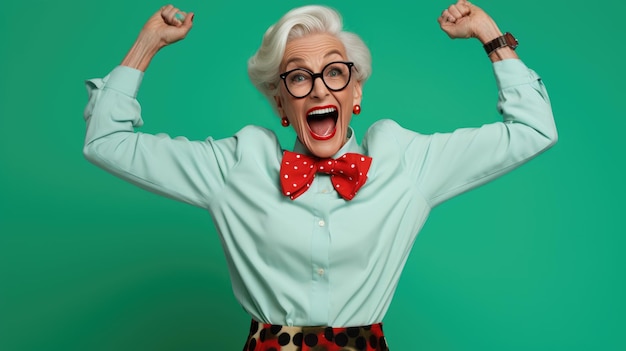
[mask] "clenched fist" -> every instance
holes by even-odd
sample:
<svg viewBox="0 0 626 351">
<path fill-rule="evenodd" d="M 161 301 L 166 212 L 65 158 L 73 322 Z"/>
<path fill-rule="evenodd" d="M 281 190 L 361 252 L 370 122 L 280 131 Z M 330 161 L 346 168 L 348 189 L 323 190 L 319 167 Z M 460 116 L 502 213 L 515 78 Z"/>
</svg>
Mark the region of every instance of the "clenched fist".
<svg viewBox="0 0 626 351">
<path fill-rule="evenodd" d="M 437 18 L 441 28 L 451 39 L 462 38 L 478 38 L 483 45 L 502 35 L 502 33 L 495 22 L 485 11 L 466 0 L 458 0 L 457 3 L 450 5 L 447 9 L 443 10 L 441 16 Z M 517 54 L 510 48 L 503 47 L 488 56 L 494 62 L 503 59 L 514 58 L 518 58 Z"/>
<path fill-rule="evenodd" d="M 466 0 L 460 0 L 455 4 L 450 5 L 447 9 L 443 10 L 441 16 L 437 18 L 442 30 L 452 39 L 459 38 L 470 38 L 474 37 L 483 40 L 483 37 L 493 35 L 497 28 L 494 21 L 482 9 Z"/>
<path fill-rule="evenodd" d="M 194 15 L 193 13 L 186 13 L 171 5 L 168 5 L 161 8 L 150 17 L 144 25 L 135 42 L 123 60 L 121 64 L 122 65 L 145 71 L 155 54 L 162 48 L 185 38 L 191 29 Z"/>
<path fill-rule="evenodd" d="M 181 11 L 177 8 L 171 5 L 168 5 L 161 8 L 150 17 L 143 27 L 140 36 L 144 36 L 148 39 L 155 41 L 161 46 L 169 45 L 186 37 L 191 28 L 194 14 Z"/>
</svg>

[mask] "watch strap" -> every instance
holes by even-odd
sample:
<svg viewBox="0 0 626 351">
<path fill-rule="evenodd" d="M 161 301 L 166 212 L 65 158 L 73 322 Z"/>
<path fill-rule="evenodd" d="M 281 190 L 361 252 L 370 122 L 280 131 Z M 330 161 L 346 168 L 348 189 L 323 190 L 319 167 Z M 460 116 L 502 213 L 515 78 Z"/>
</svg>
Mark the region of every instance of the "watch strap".
<svg viewBox="0 0 626 351">
<path fill-rule="evenodd" d="M 488 56 L 494 51 L 500 48 L 507 46 L 511 47 L 514 50 L 518 47 L 518 41 L 511 33 L 507 32 L 505 34 L 494 39 L 483 45 L 483 46 Z"/>
</svg>

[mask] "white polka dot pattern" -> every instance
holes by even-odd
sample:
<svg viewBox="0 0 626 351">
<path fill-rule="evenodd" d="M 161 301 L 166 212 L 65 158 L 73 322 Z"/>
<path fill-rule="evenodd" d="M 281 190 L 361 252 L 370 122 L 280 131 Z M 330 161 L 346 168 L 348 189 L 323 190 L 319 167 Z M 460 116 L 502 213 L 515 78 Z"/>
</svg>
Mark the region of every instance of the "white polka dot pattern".
<svg viewBox="0 0 626 351">
<path fill-rule="evenodd" d="M 284 195 L 289 197 L 293 200 L 308 190 L 317 172 L 330 174 L 333 185 L 338 194 L 346 200 L 352 200 L 357 192 L 365 183 L 367 179 L 367 172 L 369 169 L 372 161 L 371 157 L 353 153 L 347 153 L 336 159 L 317 159 L 313 157 L 288 151 L 284 152 L 280 171 L 281 177 L 281 184 Z M 301 167 L 308 165 L 310 167 Z"/>
</svg>

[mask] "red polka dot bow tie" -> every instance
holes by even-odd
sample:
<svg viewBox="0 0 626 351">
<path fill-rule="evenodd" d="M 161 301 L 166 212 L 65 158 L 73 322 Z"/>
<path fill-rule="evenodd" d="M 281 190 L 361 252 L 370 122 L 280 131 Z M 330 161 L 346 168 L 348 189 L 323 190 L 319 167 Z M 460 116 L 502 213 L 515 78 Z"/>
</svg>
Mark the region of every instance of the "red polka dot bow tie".
<svg viewBox="0 0 626 351">
<path fill-rule="evenodd" d="M 285 196 L 289 196 L 292 200 L 306 192 L 312 183 L 316 173 L 325 173 L 331 175 L 331 182 L 335 190 L 346 200 L 352 200 L 358 191 L 365 183 L 367 179 L 367 174 L 373 158 L 355 153 L 347 153 L 336 159 L 329 158 L 323 159 L 315 158 L 307 155 L 286 151 L 284 151 L 280 172 L 280 176 L 282 191 Z"/>
</svg>

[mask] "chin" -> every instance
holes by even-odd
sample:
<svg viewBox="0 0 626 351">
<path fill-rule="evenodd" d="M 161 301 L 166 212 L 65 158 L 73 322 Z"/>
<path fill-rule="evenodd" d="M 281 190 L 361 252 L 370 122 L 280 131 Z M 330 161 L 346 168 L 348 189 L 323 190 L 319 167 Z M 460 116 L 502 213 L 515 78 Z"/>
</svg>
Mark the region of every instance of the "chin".
<svg viewBox="0 0 626 351">
<path fill-rule="evenodd" d="M 310 153 L 317 157 L 322 158 L 329 158 L 334 156 L 341 148 L 345 142 L 345 136 L 340 136 L 339 133 L 334 133 L 333 137 L 326 140 L 319 140 L 315 138 L 310 138 L 307 147 Z"/>
</svg>

